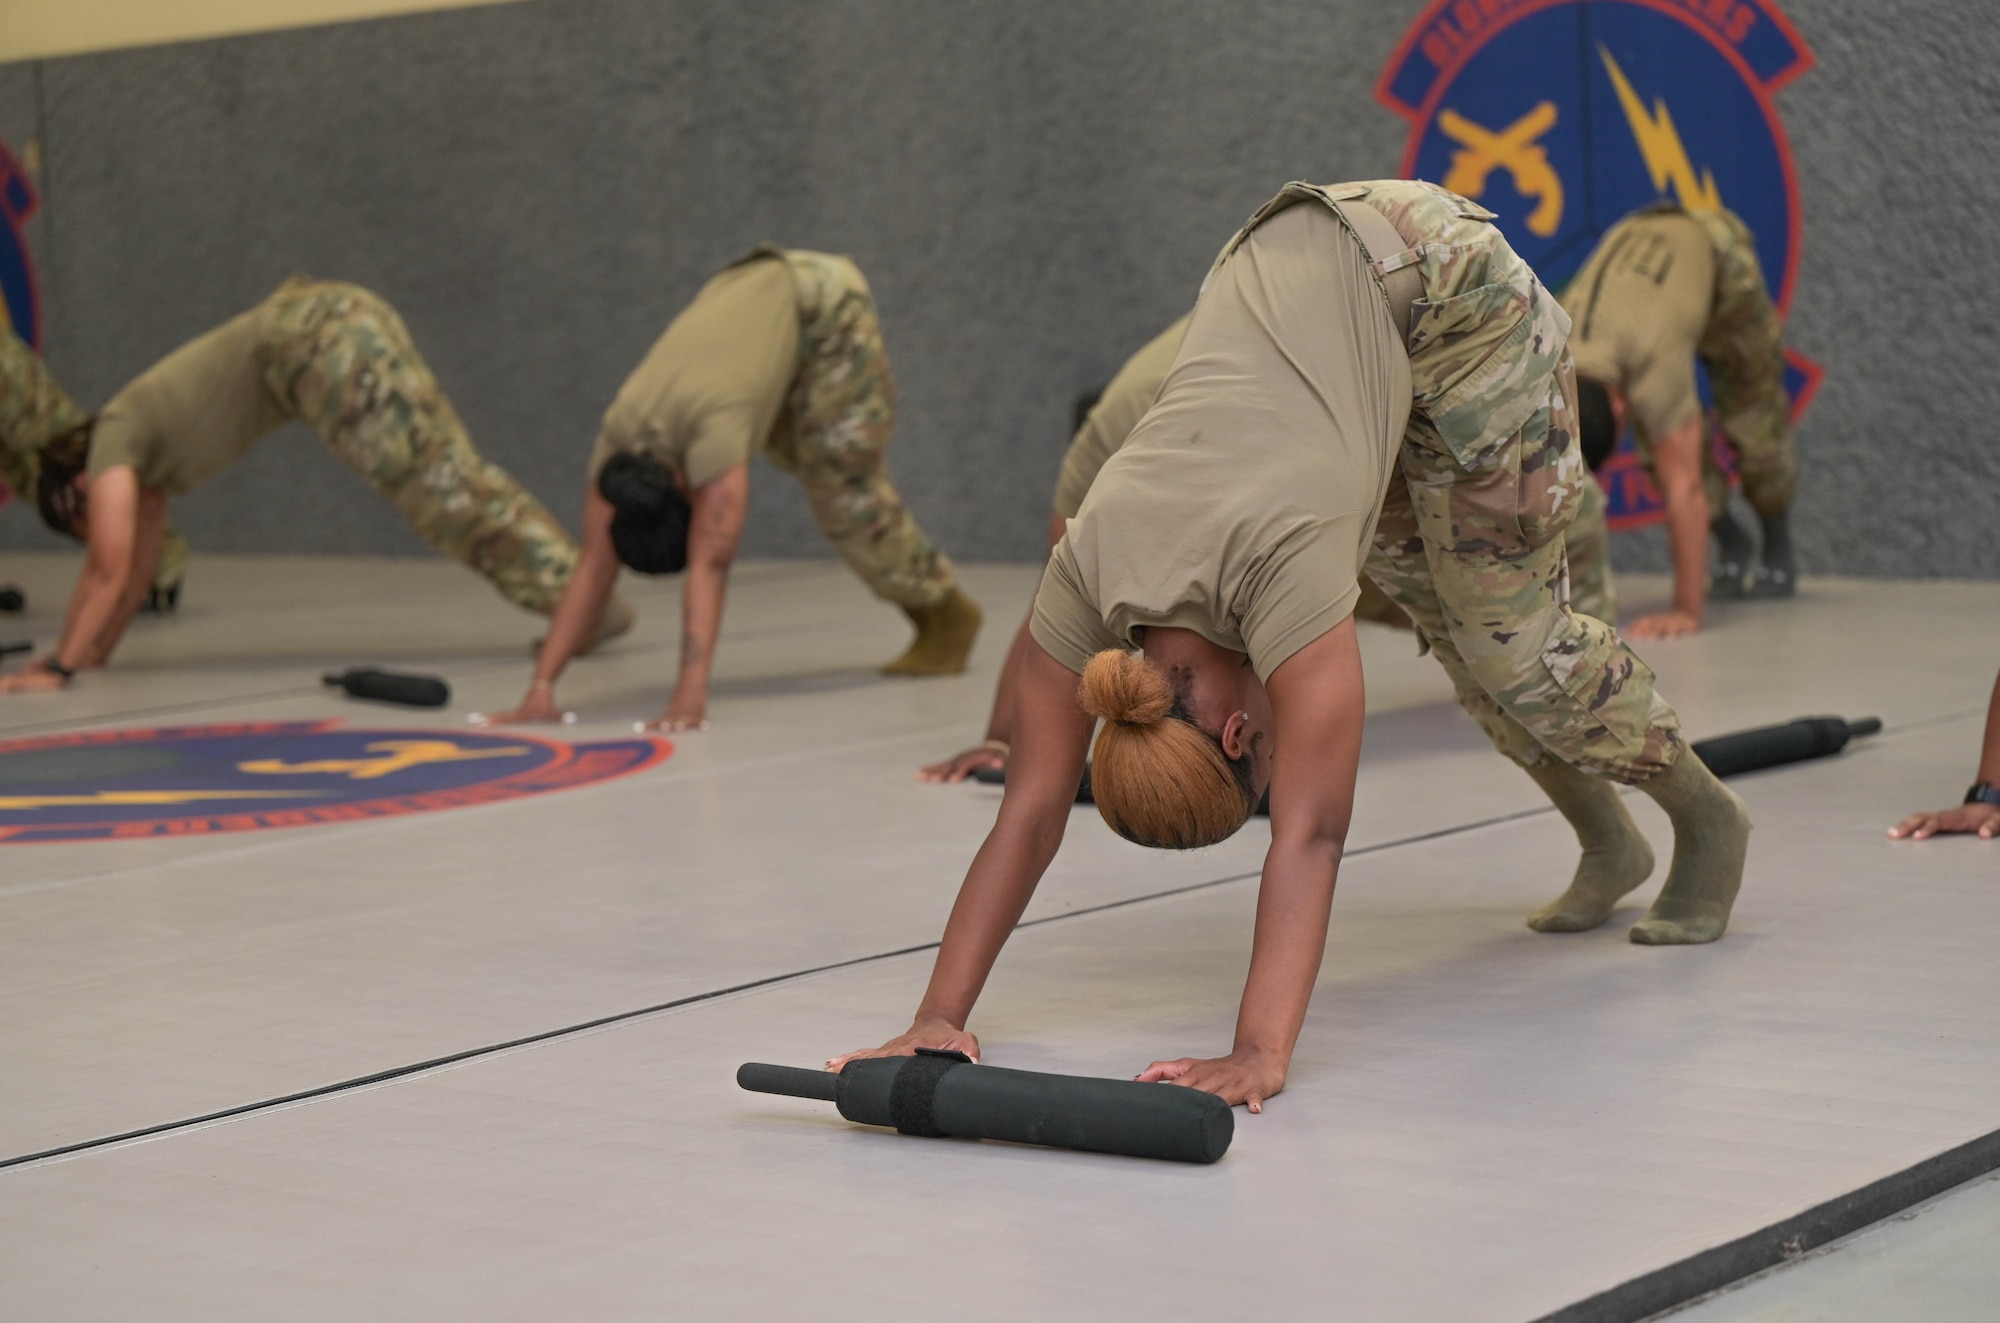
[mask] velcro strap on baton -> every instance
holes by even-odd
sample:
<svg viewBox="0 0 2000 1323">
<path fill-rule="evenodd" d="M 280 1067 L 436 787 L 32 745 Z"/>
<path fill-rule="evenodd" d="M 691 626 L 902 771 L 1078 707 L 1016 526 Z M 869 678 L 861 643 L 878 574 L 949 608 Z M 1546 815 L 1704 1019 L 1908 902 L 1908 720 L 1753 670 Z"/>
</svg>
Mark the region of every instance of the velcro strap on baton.
<svg viewBox="0 0 2000 1323">
<path fill-rule="evenodd" d="M 936 1127 L 934 1116 L 935 1097 L 939 1083 L 947 1073 L 970 1063 L 970 1058 L 961 1053 L 934 1049 L 918 1049 L 917 1053 L 899 1069 L 891 1084 L 889 1102 L 892 1121 L 899 1133 L 928 1137 L 943 1137 L 945 1133 Z"/>
</svg>

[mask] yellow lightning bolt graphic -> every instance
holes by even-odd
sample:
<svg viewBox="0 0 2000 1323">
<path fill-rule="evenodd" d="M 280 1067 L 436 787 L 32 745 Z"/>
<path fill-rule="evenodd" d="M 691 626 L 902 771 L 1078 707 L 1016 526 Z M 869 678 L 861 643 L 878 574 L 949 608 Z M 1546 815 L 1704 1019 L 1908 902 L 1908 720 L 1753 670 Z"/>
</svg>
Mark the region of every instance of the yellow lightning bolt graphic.
<svg viewBox="0 0 2000 1323">
<path fill-rule="evenodd" d="M 1722 204 L 1712 171 L 1704 169 L 1698 178 L 1663 98 L 1657 98 L 1650 112 L 1607 49 L 1600 44 L 1599 51 L 1656 190 L 1664 191 L 1670 182 L 1679 205 L 1690 211 L 1721 210 Z"/>
<path fill-rule="evenodd" d="M 97 791 L 89 794 L 0 796 L 0 810 L 28 810 L 51 807 L 144 806 L 175 805 L 212 800 L 317 797 L 321 792 L 161 790 Z"/>
</svg>

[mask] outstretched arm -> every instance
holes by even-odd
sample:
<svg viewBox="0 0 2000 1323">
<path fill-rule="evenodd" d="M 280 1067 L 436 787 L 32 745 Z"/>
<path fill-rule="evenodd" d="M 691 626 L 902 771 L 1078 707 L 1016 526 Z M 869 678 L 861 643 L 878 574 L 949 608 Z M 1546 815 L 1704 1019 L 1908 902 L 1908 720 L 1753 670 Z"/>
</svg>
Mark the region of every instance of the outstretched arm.
<svg viewBox="0 0 2000 1323">
<path fill-rule="evenodd" d="M 976 856 L 954 903 L 929 984 L 909 1030 L 878 1048 L 847 1053 L 826 1063 L 835 1070 L 855 1058 L 911 1054 L 918 1047 L 953 1048 L 978 1058 L 978 1040 L 964 1028 L 1000 950 L 1018 922 L 1062 840 L 1081 774 L 1092 723 L 1077 702 L 1078 678 L 1032 641 L 1019 672 L 1017 692 L 1021 724 L 1004 796 L 994 825 Z"/>
<path fill-rule="evenodd" d="M 2000 807 L 1987 803 L 1970 803 L 1935 812 L 1918 812 L 1907 817 L 1887 832 L 1891 838 L 1922 840 L 1939 833 L 1975 833 L 1983 839 L 1993 839 L 2000 834 Z M 1983 745 L 1977 780 L 1988 786 L 2000 787 L 2000 676 L 1996 676 L 1985 724 Z"/>
<path fill-rule="evenodd" d="M 166 495 L 161 491 L 140 488 L 136 526 L 129 571 L 113 617 L 99 633 L 94 653 L 88 664 L 95 666 L 104 665 L 133 619 L 146 602 L 159 563 L 165 530 Z"/>
<path fill-rule="evenodd" d="M 1137 1078 L 1143 1081 L 1169 1081 L 1215 1093 L 1231 1104 L 1247 1103 L 1253 1112 L 1282 1089 L 1323 958 L 1333 892 L 1351 818 L 1365 707 L 1361 659 L 1351 618 L 1281 663 L 1267 682 L 1276 726 L 1271 779 L 1271 840 L 1260 883 L 1250 964 L 1231 1053 L 1223 1058 L 1156 1061 Z"/>
<path fill-rule="evenodd" d="M 0 679 L 0 693 L 60 688 L 65 676 L 47 668 L 51 662 L 71 672 L 104 664 L 121 633 L 120 609 L 129 586 L 134 582 L 134 560 L 139 530 L 142 492 L 134 469 L 122 465 L 91 477 L 88 490 L 85 564 L 72 593 L 60 642 L 40 668 Z"/>
<path fill-rule="evenodd" d="M 681 660 L 675 689 L 667 709 L 655 727 L 669 732 L 705 727 L 707 694 L 726 595 L 728 574 L 741 539 L 747 510 L 748 490 L 748 464 L 737 464 L 691 494 L 692 513 L 683 596 L 683 624 Z"/>
<path fill-rule="evenodd" d="M 920 768 L 918 776 L 923 782 L 961 782 L 981 767 L 1005 768 L 1016 736 L 1016 683 L 1029 650 L 1036 647 L 1030 633 L 1031 613 L 1024 617 L 1007 654 L 996 688 L 994 701 L 984 742 L 949 759 Z M 1051 514 L 1049 545 L 1051 551 L 1064 534 L 1067 522 L 1059 514 Z"/>
<path fill-rule="evenodd" d="M 583 539 L 576 568 L 562 596 L 541 649 L 529 690 L 517 708 L 488 719 L 497 724 L 559 720 L 562 713 L 555 697 L 555 685 L 569 661 L 580 651 L 610 596 L 620 567 L 609 534 L 615 509 L 592 485 L 587 489 L 583 521 Z"/>
<path fill-rule="evenodd" d="M 1674 570 L 1674 609 L 1636 619 L 1625 633 L 1634 638 L 1668 638 L 1694 633 L 1700 629 L 1707 588 L 1707 557 L 1711 515 L 1703 485 L 1704 418 L 1699 414 L 1660 439 L 1655 448 L 1654 463 L 1666 503 L 1670 547 Z"/>
</svg>

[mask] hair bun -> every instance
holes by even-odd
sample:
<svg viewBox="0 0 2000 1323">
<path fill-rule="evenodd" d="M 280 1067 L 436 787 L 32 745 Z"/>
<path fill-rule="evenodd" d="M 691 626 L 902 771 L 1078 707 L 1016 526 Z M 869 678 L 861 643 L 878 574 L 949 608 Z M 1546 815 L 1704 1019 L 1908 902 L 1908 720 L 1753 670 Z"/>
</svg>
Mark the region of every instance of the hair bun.
<svg viewBox="0 0 2000 1323">
<path fill-rule="evenodd" d="M 1173 693 L 1165 678 L 1139 657 L 1120 650 L 1103 650 L 1091 658 L 1083 673 L 1079 694 L 1081 705 L 1089 715 L 1125 726 L 1150 726 L 1166 718 L 1173 709 Z"/>
<path fill-rule="evenodd" d="M 626 452 L 612 455 L 600 470 L 598 486 L 601 495 L 618 510 L 641 515 L 657 515 L 667 510 L 679 494 L 671 471 L 657 460 Z"/>
</svg>

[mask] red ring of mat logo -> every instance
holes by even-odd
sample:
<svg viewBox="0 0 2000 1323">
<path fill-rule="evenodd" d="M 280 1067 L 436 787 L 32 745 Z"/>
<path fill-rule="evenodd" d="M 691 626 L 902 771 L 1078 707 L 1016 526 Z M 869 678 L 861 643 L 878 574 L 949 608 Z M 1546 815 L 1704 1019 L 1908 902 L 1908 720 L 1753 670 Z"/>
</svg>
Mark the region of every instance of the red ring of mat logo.
<svg viewBox="0 0 2000 1323">
<path fill-rule="evenodd" d="M 1561 288 L 1614 221 L 1640 207 L 1666 198 L 1694 210 L 1726 205 L 1756 234 L 1759 259 L 1781 313 L 1790 307 L 1801 243 L 1801 215 L 1791 149 L 1774 101 L 1775 92 L 1813 68 L 1813 55 L 1774 0 L 1437 0 L 1418 17 L 1386 64 L 1376 89 L 1377 100 L 1411 124 L 1401 172 L 1408 177 L 1432 180 L 1493 210 L 1510 243 L 1551 288 Z M 1614 528 L 1652 522 L 1664 508 L 1628 437 L 1600 473 Z M 1788 349 L 1785 379 L 1795 418 L 1804 411 L 1823 374 L 1816 363 Z"/>
<path fill-rule="evenodd" d="M 485 804 L 594 784 L 645 770 L 670 757 L 674 746 L 664 739 L 639 738 L 572 744 L 517 733 L 345 728 L 336 721 L 246 723 L 102 731 L 0 741 L 0 845 L 177 837 L 349 822 Z"/>
</svg>

